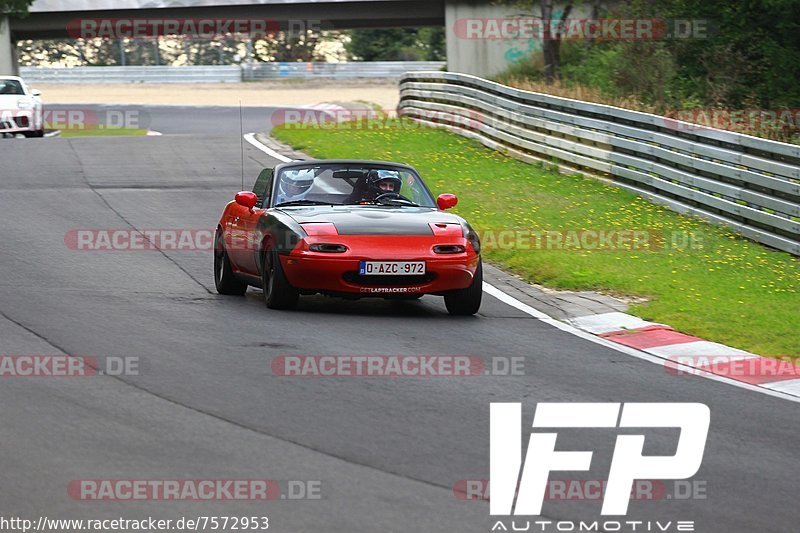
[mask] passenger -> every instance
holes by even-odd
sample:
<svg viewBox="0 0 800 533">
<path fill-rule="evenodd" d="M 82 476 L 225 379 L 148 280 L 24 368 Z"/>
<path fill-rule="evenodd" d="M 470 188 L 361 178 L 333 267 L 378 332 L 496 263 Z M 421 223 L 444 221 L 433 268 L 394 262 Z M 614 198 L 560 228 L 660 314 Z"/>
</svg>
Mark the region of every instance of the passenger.
<svg viewBox="0 0 800 533">
<path fill-rule="evenodd" d="M 279 185 L 279 189 L 276 202 L 278 204 L 302 200 L 312 186 L 315 178 L 312 170 L 290 171 L 283 172 Z"/>
</svg>

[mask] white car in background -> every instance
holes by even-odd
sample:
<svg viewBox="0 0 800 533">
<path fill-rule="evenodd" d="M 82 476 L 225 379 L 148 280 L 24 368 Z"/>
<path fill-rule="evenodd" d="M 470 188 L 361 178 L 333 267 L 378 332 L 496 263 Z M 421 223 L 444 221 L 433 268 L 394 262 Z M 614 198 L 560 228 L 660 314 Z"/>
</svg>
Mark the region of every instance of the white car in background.
<svg viewBox="0 0 800 533">
<path fill-rule="evenodd" d="M 44 126 L 43 109 L 40 91 L 29 88 L 21 78 L 10 76 L 0 76 L 0 132 L 3 136 L 21 134 L 27 137 L 42 137 L 44 133 Z"/>
</svg>

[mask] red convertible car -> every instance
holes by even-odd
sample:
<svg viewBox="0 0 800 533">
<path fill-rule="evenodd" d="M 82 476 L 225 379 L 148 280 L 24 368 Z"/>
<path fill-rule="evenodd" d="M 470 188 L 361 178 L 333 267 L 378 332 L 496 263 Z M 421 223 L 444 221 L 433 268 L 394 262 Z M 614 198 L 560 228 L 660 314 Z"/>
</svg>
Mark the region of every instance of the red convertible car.
<svg viewBox="0 0 800 533">
<path fill-rule="evenodd" d="M 262 288 L 267 307 L 285 310 L 296 305 L 300 295 L 322 294 L 352 299 L 375 297 L 390 299 L 415 299 L 427 294 L 443 296 L 450 315 L 473 315 L 479 310 L 482 294 L 482 266 L 478 236 L 464 219 L 444 211 L 456 205 L 457 199 L 453 194 L 442 194 L 435 200 L 415 168 L 397 163 L 348 160 L 293 161 L 261 172 L 252 190 L 240 192 L 225 208 L 216 231 L 214 262 L 215 284 L 219 294 L 243 295 L 249 286 Z"/>
</svg>

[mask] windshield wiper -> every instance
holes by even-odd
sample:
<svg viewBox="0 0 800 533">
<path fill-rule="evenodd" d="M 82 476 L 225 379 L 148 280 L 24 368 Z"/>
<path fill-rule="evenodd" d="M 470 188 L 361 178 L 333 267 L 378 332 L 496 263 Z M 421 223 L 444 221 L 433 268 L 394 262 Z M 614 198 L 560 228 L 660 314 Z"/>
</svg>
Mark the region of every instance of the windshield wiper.
<svg viewBox="0 0 800 533">
<path fill-rule="evenodd" d="M 397 198 L 384 198 L 376 200 L 383 205 L 405 206 L 414 207 L 420 207 L 420 205 L 405 199 Z"/>
<path fill-rule="evenodd" d="M 337 205 L 339 204 L 334 204 L 330 202 L 326 202 L 311 200 L 295 200 L 297 201 L 283 202 L 285 203 L 276 204 L 276 208 L 287 206 L 293 206 L 314 205 Z"/>
</svg>

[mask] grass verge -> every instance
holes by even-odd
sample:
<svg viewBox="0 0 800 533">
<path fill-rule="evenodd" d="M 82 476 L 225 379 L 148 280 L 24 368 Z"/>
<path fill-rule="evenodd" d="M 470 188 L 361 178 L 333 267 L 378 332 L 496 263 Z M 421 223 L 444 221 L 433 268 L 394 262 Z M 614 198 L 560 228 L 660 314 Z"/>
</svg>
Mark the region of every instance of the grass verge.
<svg viewBox="0 0 800 533">
<path fill-rule="evenodd" d="M 681 331 L 767 356 L 800 356 L 800 336 L 796 332 L 800 315 L 800 261 L 789 254 L 767 248 L 695 218 L 679 215 L 620 189 L 577 175 L 562 175 L 548 169 L 519 162 L 463 137 L 441 130 L 413 127 L 343 129 L 283 127 L 272 132 L 279 139 L 318 158 L 362 158 L 405 162 L 418 168 L 434 194 L 451 192 L 460 196 L 455 212 L 467 218 L 483 238 L 485 259 L 536 283 L 559 289 L 594 290 L 617 295 L 646 298 L 645 302 L 633 304 L 630 312 L 645 319 L 669 324 Z M 650 232 L 652 246 L 607 246 L 601 249 L 577 245 L 558 248 L 523 236 L 542 230 L 562 233 L 568 239 L 582 230 L 633 230 Z"/>
</svg>

